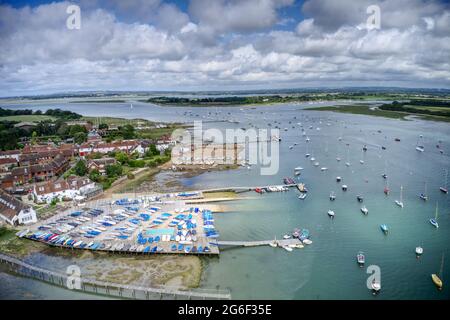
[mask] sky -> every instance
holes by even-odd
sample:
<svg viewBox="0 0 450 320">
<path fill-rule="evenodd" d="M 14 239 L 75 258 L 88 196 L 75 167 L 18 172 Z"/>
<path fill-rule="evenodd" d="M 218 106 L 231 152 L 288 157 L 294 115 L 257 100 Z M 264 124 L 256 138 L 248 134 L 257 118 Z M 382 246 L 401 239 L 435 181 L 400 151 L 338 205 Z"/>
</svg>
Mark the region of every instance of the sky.
<svg viewBox="0 0 450 320">
<path fill-rule="evenodd" d="M 222 0 L 92 0 L 62 1 L 26 0 L 0 1 L 0 96 L 36 95 L 63 92 L 108 90 L 167 91 L 245 90 L 260 89 L 367 86 L 438 88 L 450 88 L 450 2 L 441 0 Z M 67 28 L 67 21 L 72 15 L 66 11 L 71 4 L 80 7 L 80 29 Z M 373 11 L 366 12 L 373 4 L 379 8 L 379 19 L 373 28 Z"/>
</svg>

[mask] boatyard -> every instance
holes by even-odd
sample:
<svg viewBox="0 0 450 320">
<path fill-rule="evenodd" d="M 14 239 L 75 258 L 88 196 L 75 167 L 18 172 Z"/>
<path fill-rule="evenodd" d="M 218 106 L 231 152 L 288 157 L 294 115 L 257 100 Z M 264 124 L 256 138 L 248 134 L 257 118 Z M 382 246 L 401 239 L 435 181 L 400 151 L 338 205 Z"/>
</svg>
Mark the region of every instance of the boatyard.
<svg viewBox="0 0 450 320">
<path fill-rule="evenodd" d="M 43 242 L 49 245 L 74 249 L 83 249 L 121 253 L 172 253 L 219 254 L 218 246 L 210 246 L 219 235 L 214 226 L 214 220 L 212 211 L 205 207 L 184 207 L 184 201 L 179 198 L 194 199 L 200 196 L 198 192 L 190 193 L 169 194 L 162 198 L 158 196 L 150 196 L 132 199 L 124 199 L 108 201 L 98 201 L 87 205 L 81 209 L 69 209 L 51 220 L 43 222 L 34 230 L 26 230 L 19 232 L 18 236 L 29 239 Z"/>
<path fill-rule="evenodd" d="M 303 244 L 310 244 L 309 231 L 305 228 L 300 235 L 298 230 L 281 240 L 243 241 L 218 241 L 219 234 L 214 225 L 214 214 L 208 205 L 209 202 L 222 201 L 227 199 L 204 198 L 203 192 L 217 192 L 217 190 L 206 190 L 159 195 L 143 195 L 133 198 L 110 199 L 94 201 L 86 204 L 82 207 L 70 208 L 51 218 L 36 224 L 32 230 L 28 229 L 17 232 L 18 237 L 41 242 L 51 246 L 70 249 L 100 251 L 114 253 L 149 254 L 165 253 L 180 254 L 219 255 L 219 247 L 240 246 L 247 247 L 265 245 L 281 247 L 291 252 L 293 248 L 303 248 Z M 297 184 L 291 179 L 286 178 L 283 185 L 253 187 L 223 188 L 238 193 L 252 191 L 257 193 L 289 191 L 291 187 L 295 187 L 301 192 L 308 192 L 304 184 Z"/>
</svg>

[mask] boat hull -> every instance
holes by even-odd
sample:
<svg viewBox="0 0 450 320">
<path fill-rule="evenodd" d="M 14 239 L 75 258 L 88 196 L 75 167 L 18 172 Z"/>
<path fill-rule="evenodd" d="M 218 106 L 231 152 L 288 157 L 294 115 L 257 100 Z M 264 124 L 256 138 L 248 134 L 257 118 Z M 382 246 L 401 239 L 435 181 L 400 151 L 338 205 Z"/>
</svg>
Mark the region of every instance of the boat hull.
<svg viewBox="0 0 450 320">
<path fill-rule="evenodd" d="M 439 290 L 441 290 L 443 286 L 442 280 L 437 276 L 439 275 L 433 274 L 431 275 L 432 279 L 433 282 Z"/>
</svg>

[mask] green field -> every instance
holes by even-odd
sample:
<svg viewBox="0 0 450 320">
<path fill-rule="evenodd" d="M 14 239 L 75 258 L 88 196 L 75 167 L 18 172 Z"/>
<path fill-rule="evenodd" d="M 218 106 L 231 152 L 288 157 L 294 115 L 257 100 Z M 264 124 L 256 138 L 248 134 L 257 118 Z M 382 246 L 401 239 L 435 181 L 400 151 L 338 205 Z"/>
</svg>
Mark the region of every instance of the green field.
<svg viewBox="0 0 450 320">
<path fill-rule="evenodd" d="M 43 121 L 49 120 L 53 121 L 57 119 L 56 118 L 51 116 L 41 115 L 17 115 L 15 116 L 6 116 L 0 117 L 0 121 L 8 121 L 27 122 L 33 122 L 37 123 Z"/>
<path fill-rule="evenodd" d="M 124 126 L 122 125 L 130 124 L 134 126 L 140 125 L 143 126 L 149 126 L 154 124 L 154 123 L 148 120 L 142 119 L 128 119 L 109 117 L 89 117 L 85 116 L 87 117 L 82 117 L 82 120 L 89 121 L 93 123 L 103 123 L 109 125 Z"/>
</svg>

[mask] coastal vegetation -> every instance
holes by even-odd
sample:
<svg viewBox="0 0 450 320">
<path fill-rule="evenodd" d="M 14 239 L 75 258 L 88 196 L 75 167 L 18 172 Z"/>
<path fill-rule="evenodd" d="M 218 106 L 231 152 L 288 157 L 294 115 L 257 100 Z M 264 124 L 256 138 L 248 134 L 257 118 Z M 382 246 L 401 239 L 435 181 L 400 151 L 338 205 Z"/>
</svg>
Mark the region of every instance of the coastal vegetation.
<svg viewBox="0 0 450 320">
<path fill-rule="evenodd" d="M 395 101 L 392 103 L 379 105 L 369 104 L 339 105 L 335 106 L 313 107 L 304 109 L 306 110 L 327 111 L 375 116 L 405 120 L 409 116 L 415 116 L 421 119 L 437 121 L 450 122 L 450 101 L 442 100 L 409 100 L 411 101 L 401 102 Z"/>
</svg>

